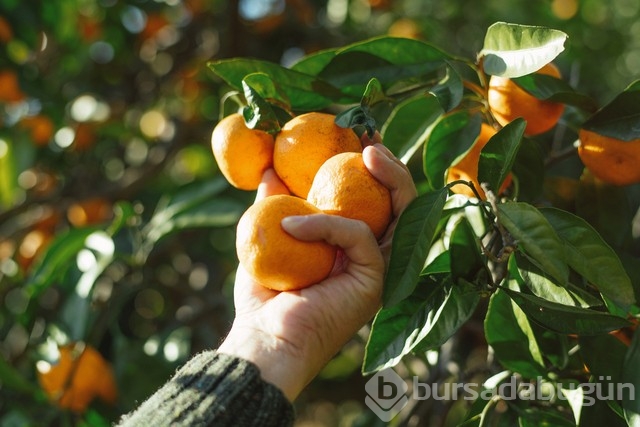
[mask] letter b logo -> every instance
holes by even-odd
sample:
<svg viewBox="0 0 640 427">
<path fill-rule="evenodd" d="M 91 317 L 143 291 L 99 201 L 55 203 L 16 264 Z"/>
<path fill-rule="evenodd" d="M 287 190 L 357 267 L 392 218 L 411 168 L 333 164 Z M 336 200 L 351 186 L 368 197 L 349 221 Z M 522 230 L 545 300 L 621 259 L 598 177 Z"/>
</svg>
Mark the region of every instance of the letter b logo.
<svg viewBox="0 0 640 427">
<path fill-rule="evenodd" d="M 377 373 L 365 384 L 365 390 L 367 394 L 365 398 L 365 403 L 382 421 L 387 422 L 394 418 L 408 403 L 408 398 L 406 394 L 408 387 L 402 378 L 392 369 L 388 368 Z"/>
</svg>

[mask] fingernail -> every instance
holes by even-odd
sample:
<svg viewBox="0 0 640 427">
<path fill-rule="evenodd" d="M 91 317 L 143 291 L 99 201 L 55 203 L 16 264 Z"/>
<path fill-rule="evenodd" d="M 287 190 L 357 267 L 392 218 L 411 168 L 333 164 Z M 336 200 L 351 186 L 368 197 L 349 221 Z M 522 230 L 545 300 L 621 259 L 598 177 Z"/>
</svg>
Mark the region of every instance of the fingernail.
<svg viewBox="0 0 640 427">
<path fill-rule="evenodd" d="M 298 226 L 306 221 L 306 217 L 304 216 L 290 216 L 283 218 L 281 221 L 281 225 L 286 229 L 292 229 L 298 227 Z"/>
</svg>

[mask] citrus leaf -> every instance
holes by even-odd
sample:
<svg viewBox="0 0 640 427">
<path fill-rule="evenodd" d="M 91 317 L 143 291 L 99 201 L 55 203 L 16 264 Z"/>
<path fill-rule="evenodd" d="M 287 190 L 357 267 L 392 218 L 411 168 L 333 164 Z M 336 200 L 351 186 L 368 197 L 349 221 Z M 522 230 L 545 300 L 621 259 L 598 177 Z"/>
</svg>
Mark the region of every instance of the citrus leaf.
<svg viewBox="0 0 640 427">
<path fill-rule="evenodd" d="M 583 123 L 582 127 L 587 130 L 621 140 L 628 141 L 640 138 L 640 79 L 631 84 L 620 93 L 611 101 L 590 117 Z"/>
<path fill-rule="evenodd" d="M 13 156 L 13 147 L 10 141 L 4 138 L 0 134 L 0 207 L 7 208 L 13 204 L 17 187 L 17 173 Z"/>
<path fill-rule="evenodd" d="M 233 58 L 216 61 L 211 61 L 207 63 L 209 69 L 234 89 L 243 91 L 242 82 L 247 75 L 255 73 L 261 73 L 265 74 L 278 83 L 279 87 L 291 102 L 291 108 L 295 110 L 319 110 L 326 107 L 332 103 L 343 101 L 344 97 L 340 90 L 323 80 L 300 72 L 288 69 L 272 62 L 246 58 Z"/>
<path fill-rule="evenodd" d="M 481 183 L 487 183 L 489 188 L 496 193 L 509 174 L 519 150 L 526 125 L 526 122 L 521 118 L 517 118 L 498 131 L 495 135 L 491 137 L 481 151 L 478 166 L 478 181 Z"/>
<path fill-rule="evenodd" d="M 512 167 L 512 172 L 517 181 L 517 198 L 522 201 L 532 200 L 538 200 L 542 194 L 545 180 L 545 168 L 543 152 L 539 145 L 531 141 L 525 143 L 521 143 Z"/>
<path fill-rule="evenodd" d="M 449 112 L 459 105 L 463 97 L 464 90 L 463 81 L 460 75 L 454 68 L 447 64 L 445 77 L 442 79 L 435 85 L 429 89 L 429 93 L 434 95 L 438 100 L 442 108 L 445 112 Z"/>
<path fill-rule="evenodd" d="M 569 270 L 564 258 L 564 246 L 554 230 L 544 216 L 532 205 L 522 202 L 508 202 L 497 205 L 498 220 L 516 241 L 517 245 L 537 263 L 543 271 L 548 273 L 561 285 L 566 284 L 568 280 Z"/>
<path fill-rule="evenodd" d="M 557 102 L 575 106 L 585 111 L 593 113 L 597 110 L 598 106 L 596 101 L 587 95 L 577 92 L 565 81 L 556 77 L 540 73 L 532 73 L 527 75 L 512 79 L 514 83 L 533 96 L 539 99 L 553 102 Z"/>
<path fill-rule="evenodd" d="M 272 133 L 276 133 L 280 130 L 280 126 L 277 115 L 271 105 L 265 100 L 261 94 L 252 87 L 250 81 L 255 82 L 258 75 L 254 74 L 247 77 L 255 77 L 251 79 L 244 78 L 242 82 L 244 96 L 247 101 L 248 105 L 243 108 L 242 113 L 243 117 L 248 128 L 253 129 L 257 129 Z M 263 74 L 260 74 L 261 77 L 267 77 Z M 261 78 L 260 80 L 265 80 Z"/>
<path fill-rule="evenodd" d="M 551 61 L 564 50 L 564 45 L 567 35 L 561 31 L 539 26 L 522 25 L 502 22 L 491 24 L 486 33 L 483 47 L 478 56 L 482 61 L 484 71 L 488 74 L 514 78 L 533 73 Z"/>
<path fill-rule="evenodd" d="M 409 160 L 425 141 L 430 128 L 437 119 L 442 115 L 443 111 L 439 102 L 435 96 L 430 95 L 426 96 L 422 94 L 420 95 L 403 101 L 397 104 L 383 125 L 380 132 L 385 145 L 397 157 L 404 163 L 408 163 Z"/>
<path fill-rule="evenodd" d="M 555 208 L 541 208 L 540 211 L 554 228 L 564 244 L 566 260 L 569 266 L 597 288 L 600 292 L 622 308 L 627 308 L 635 302 L 635 296 L 631 281 L 617 255 L 592 226 L 583 219 L 571 213 Z"/>
<path fill-rule="evenodd" d="M 432 189 L 440 188 L 444 185 L 446 171 L 454 162 L 458 158 L 466 152 L 479 137 L 482 118 L 477 114 L 471 114 L 466 110 L 461 110 L 444 116 L 433 126 L 423 151 L 423 170 Z"/>
<path fill-rule="evenodd" d="M 451 270 L 454 284 L 458 284 L 460 280 L 465 280 L 473 283 L 479 274 L 484 278 L 485 284 L 489 273 L 486 267 L 486 260 L 481 256 L 480 242 L 467 218 L 464 216 L 461 216 L 451 234 L 449 247 Z"/>
<path fill-rule="evenodd" d="M 479 294 L 471 290 L 469 286 L 451 286 L 450 275 L 430 275 L 428 281 L 420 285 L 411 296 L 393 307 L 381 309 L 375 317 L 365 351 L 363 371 L 366 375 L 395 365 L 406 355 L 418 351 L 422 352 L 441 346 L 466 322 L 473 313 L 479 301 Z"/>
<path fill-rule="evenodd" d="M 522 310 L 530 320 L 534 321 L 543 327 L 552 331 L 563 334 L 575 334 L 588 336 L 606 333 L 630 325 L 626 319 L 606 313 L 595 311 L 590 309 L 564 305 L 548 301 L 535 296 L 514 291 L 506 288 L 501 288 Z"/>
<path fill-rule="evenodd" d="M 488 344 L 492 347 L 499 362 L 505 368 L 519 373 L 528 378 L 534 378 L 540 376 L 546 376 L 547 372 L 541 352 L 528 320 L 520 308 L 503 292 L 498 290 L 491 296 L 484 323 L 485 336 Z"/>
<path fill-rule="evenodd" d="M 399 218 L 394 234 L 388 270 L 385 279 L 383 295 L 383 306 L 388 307 L 394 305 L 411 295 L 417 284 L 440 219 L 446 199 L 447 192 L 445 188 L 421 195 L 412 201 Z"/>
</svg>

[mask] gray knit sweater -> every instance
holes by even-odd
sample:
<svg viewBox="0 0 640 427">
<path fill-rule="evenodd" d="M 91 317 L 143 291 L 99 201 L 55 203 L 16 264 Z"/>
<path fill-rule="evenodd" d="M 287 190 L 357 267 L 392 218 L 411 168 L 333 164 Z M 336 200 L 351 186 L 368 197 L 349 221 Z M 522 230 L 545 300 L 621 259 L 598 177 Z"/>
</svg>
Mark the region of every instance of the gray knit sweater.
<svg viewBox="0 0 640 427">
<path fill-rule="evenodd" d="M 293 425 L 294 411 L 292 405 L 277 387 L 261 379 L 259 369 L 253 364 L 245 360 L 213 351 L 207 351 L 196 355 L 190 360 L 165 384 L 135 410 L 121 419 L 118 427 L 145 426 L 159 427 L 164 426 L 265 426 L 289 426 Z"/>
</svg>

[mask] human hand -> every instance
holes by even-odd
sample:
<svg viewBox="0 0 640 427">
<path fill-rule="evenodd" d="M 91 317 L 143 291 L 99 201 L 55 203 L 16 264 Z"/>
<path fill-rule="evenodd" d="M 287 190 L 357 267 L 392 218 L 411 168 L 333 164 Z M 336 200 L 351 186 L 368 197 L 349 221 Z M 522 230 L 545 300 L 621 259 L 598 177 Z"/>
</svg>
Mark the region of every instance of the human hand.
<svg viewBox="0 0 640 427">
<path fill-rule="evenodd" d="M 231 330 L 217 351 L 244 358 L 254 363 L 260 368 L 263 379 L 279 387 L 291 402 L 353 335 L 370 320 L 379 308 L 386 262 L 389 255 L 394 228 L 401 213 L 417 194 L 409 171 L 381 142 L 377 133 L 373 140 L 363 137 L 363 159 L 370 172 L 390 190 L 394 219 L 378 243 L 371 231 L 363 222 L 332 215 L 320 214 L 285 218 L 282 222 L 283 228 L 295 237 L 304 240 L 324 240 L 340 248 L 333 270 L 328 278 L 317 284 L 297 291 L 277 292 L 261 286 L 240 266 L 237 271 L 234 293 L 236 316 Z M 273 170 L 267 170 L 257 193 L 256 199 L 288 192 Z"/>
</svg>

